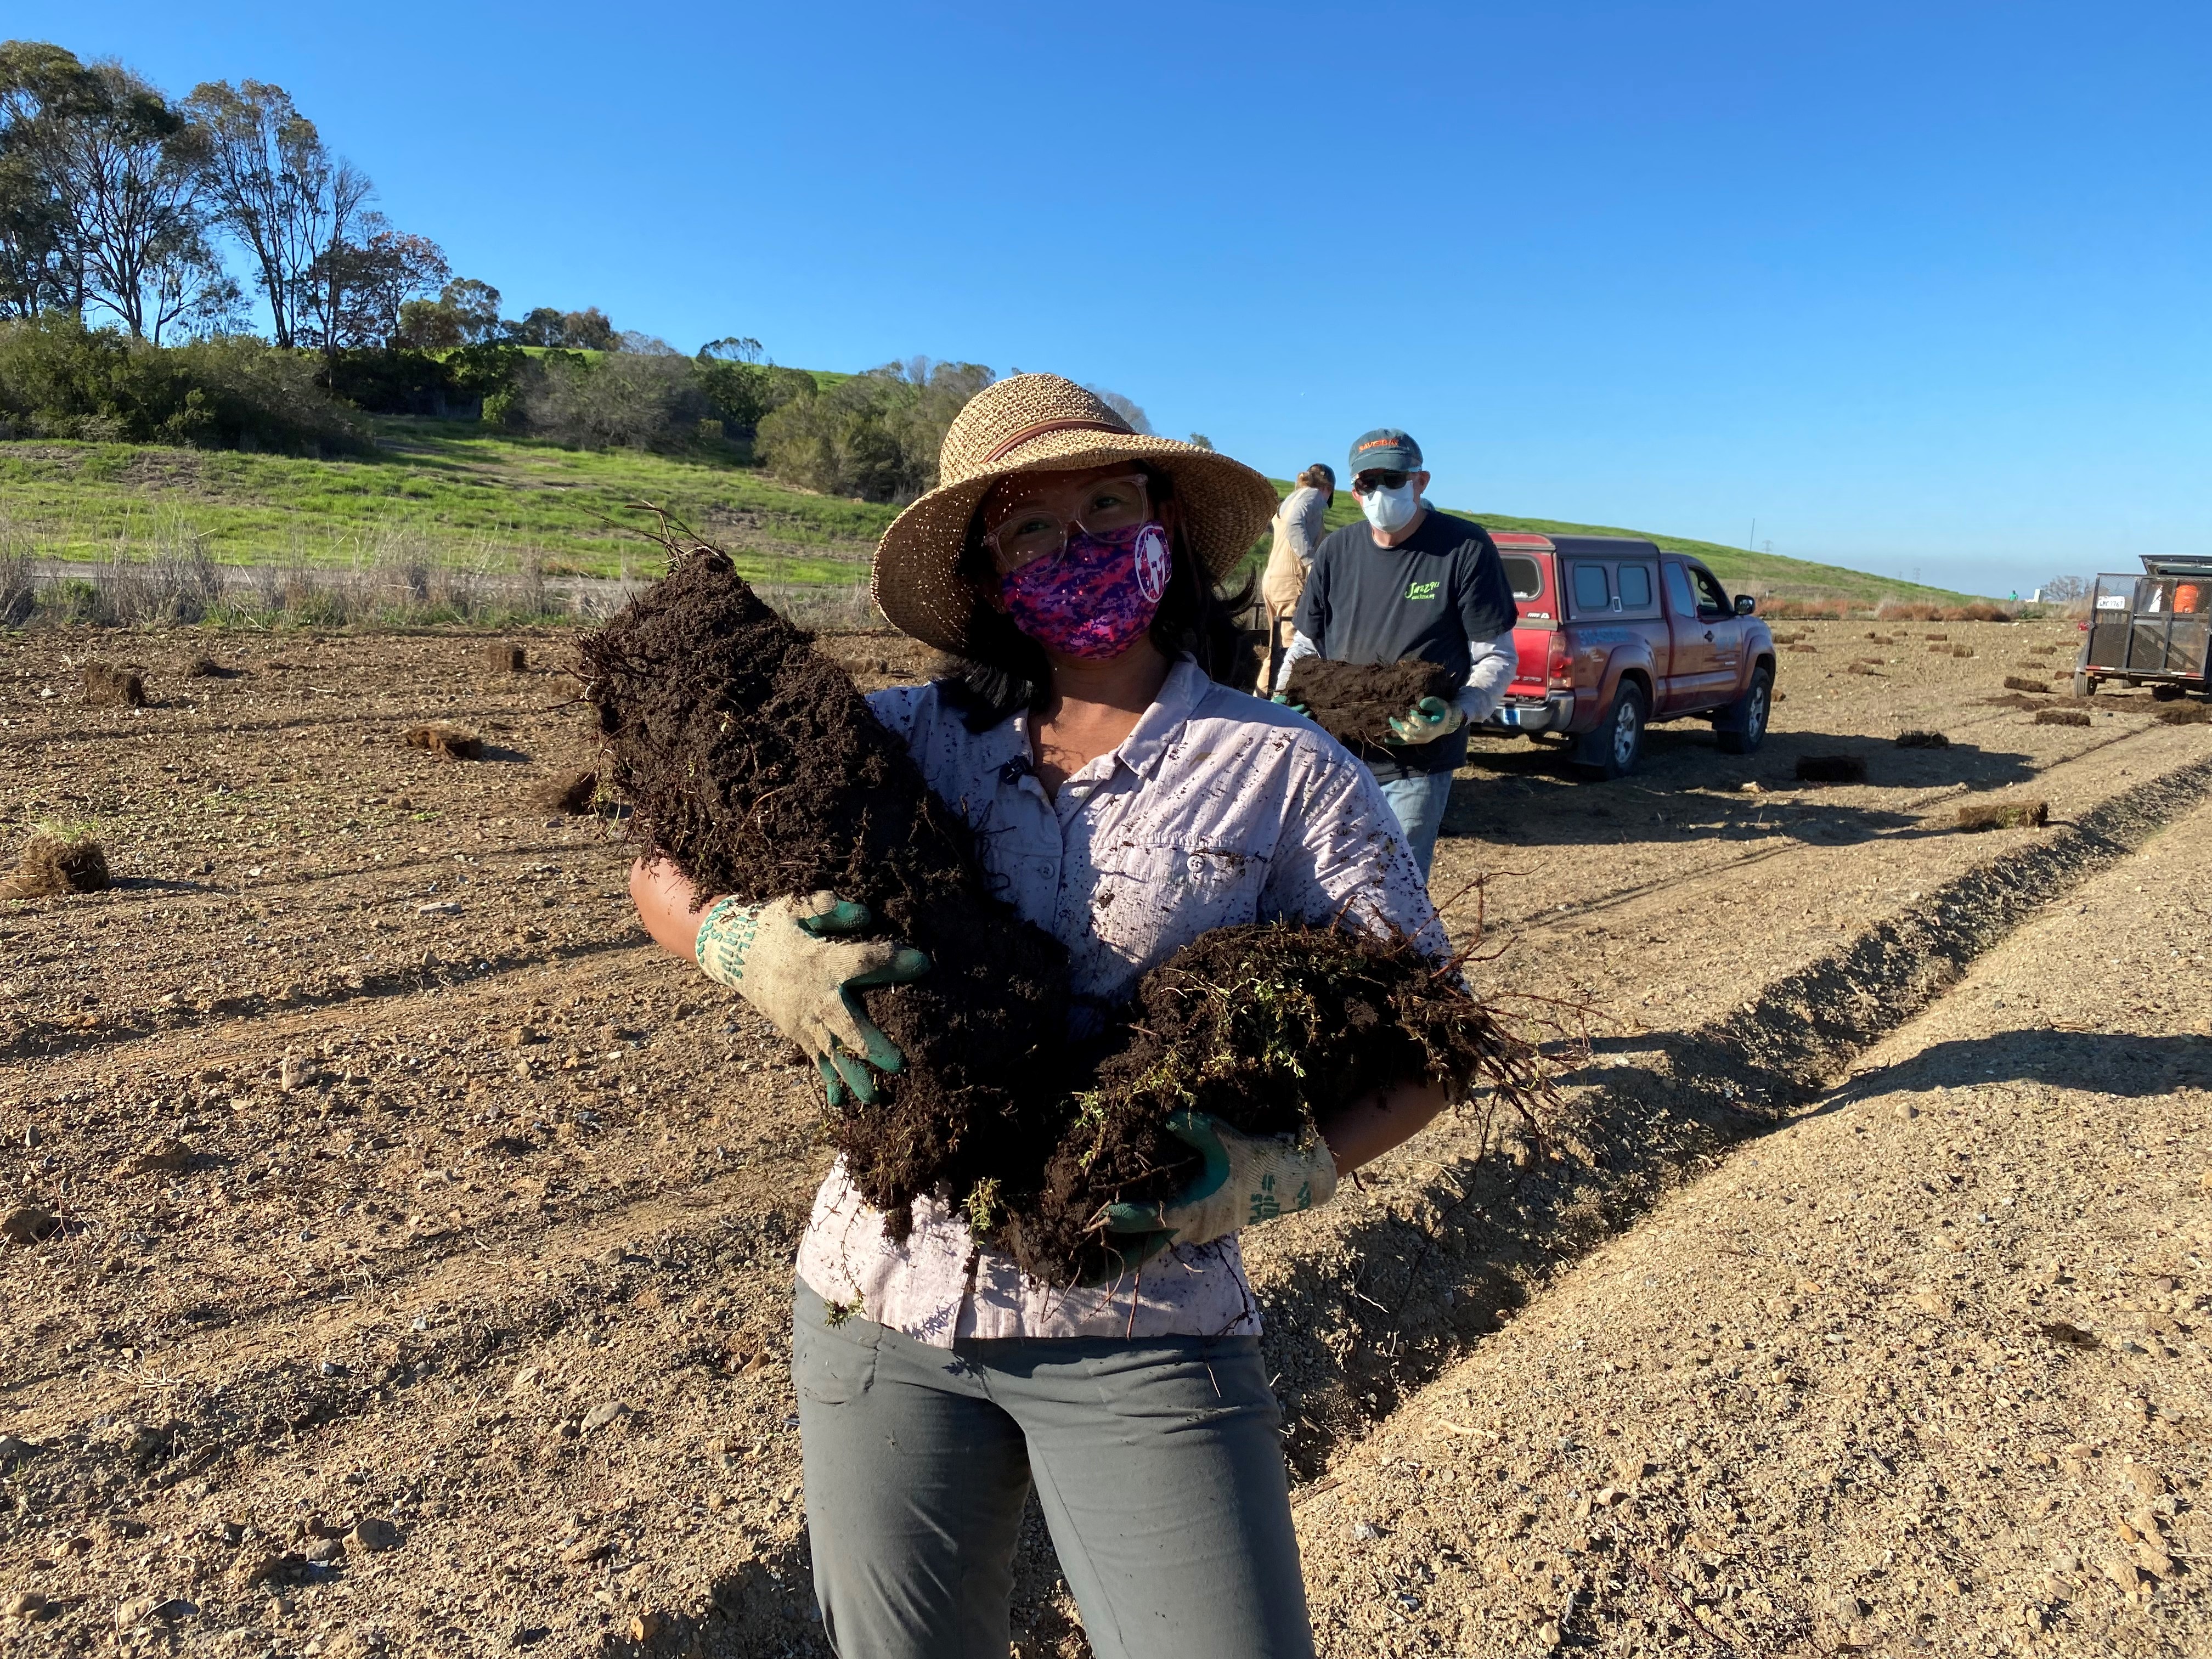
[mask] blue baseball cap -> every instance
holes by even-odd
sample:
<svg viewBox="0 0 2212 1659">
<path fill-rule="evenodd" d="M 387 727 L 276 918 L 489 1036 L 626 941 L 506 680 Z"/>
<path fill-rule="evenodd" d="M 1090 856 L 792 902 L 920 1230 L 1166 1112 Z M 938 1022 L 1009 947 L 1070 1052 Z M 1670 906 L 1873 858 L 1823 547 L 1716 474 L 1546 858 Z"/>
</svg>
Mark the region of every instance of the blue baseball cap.
<svg viewBox="0 0 2212 1659">
<path fill-rule="evenodd" d="M 1348 468 L 1354 477 L 1364 471 L 1390 471 L 1412 472 L 1423 470 L 1423 458 L 1418 443 L 1402 429 L 1386 428 L 1370 430 L 1352 444 Z"/>
</svg>

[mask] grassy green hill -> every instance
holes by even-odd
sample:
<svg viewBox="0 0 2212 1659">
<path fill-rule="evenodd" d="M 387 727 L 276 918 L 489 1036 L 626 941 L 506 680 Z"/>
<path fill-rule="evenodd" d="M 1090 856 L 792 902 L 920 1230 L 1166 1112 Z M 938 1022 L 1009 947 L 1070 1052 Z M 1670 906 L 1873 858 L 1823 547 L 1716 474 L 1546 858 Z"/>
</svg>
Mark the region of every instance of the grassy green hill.
<svg viewBox="0 0 2212 1659">
<path fill-rule="evenodd" d="M 1967 603 L 1970 596 L 1840 567 L 1807 562 L 1644 530 L 1525 517 L 1448 507 L 1446 510 L 1475 520 L 1494 532 L 1529 532 L 1547 534 L 1630 537 L 1650 540 L 1664 550 L 1684 552 L 1705 562 L 1731 590 L 1788 599 L 1838 598 L 1870 604 L 1886 599 L 1947 605 Z M 1331 530 L 1358 520 L 1361 515 L 1348 489 L 1340 489 L 1324 519 Z M 1278 480 L 1278 495 L 1287 494 L 1291 485 Z"/>
<path fill-rule="evenodd" d="M 617 574 L 626 568 L 651 570 L 647 548 L 621 526 L 639 520 L 629 504 L 653 501 L 735 552 L 746 575 L 782 583 L 855 583 L 895 507 L 811 494 L 776 483 L 733 457 L 577 452 L 463 423 L 388 418 L 373 422 L 378 447 L 363 457 L 325 460 L 139 445 L 26 441 L 0 442 L 0 535 L 45 557 L 84 560 L 138 556 L 196 536 L 219 562 L 323 567 L 427 561 L 500 571 L 534 560 L 550 574 Z M 1702 557 L 1731 586 L 1784 597 L 1897 598 L 1956 604 L 1962 596 L 1857 572 L 1660 534 L 1477 511 L 1468 514 L 1495 529 L 1643 536 Z M 1349 491 L 1340 491 L 1328 517 L 1332 528 L 1358 517 Z"/>
</svg>

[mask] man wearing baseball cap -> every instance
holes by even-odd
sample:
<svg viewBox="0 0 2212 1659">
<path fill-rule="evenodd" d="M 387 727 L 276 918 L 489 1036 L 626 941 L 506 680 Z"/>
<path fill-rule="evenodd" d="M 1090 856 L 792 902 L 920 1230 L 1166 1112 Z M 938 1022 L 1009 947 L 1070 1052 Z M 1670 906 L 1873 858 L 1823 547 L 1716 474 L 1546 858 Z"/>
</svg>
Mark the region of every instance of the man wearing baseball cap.
<svg viewBox="0 0 2212 1659">
<path fill-rule="evenodd" d="M 1486 720 L 1502 700 L 1514 674 L 1516 607 L 1496 545 L 1482 526 L 1434 510 L 1423 496 L 1430 480 L 1418 443 L 1402 429 L 1383 428 L 1364 434 L 1351 448 L 1352 489 L 1366 520 L 1330 533 L 1316 550 L 1275 687 L 1280 699 L 1295 661 L 1309 656 L 1354 664 L 1392 664 L 1413 659 L 1437 664 L 1459 683 L 1454 696 L 1426 696 L 1353 750 L 1374 775 L 1425 875 L 1431 865 L 1454 773 L 1465 761 L 1468 725 Z"/>
</svg>

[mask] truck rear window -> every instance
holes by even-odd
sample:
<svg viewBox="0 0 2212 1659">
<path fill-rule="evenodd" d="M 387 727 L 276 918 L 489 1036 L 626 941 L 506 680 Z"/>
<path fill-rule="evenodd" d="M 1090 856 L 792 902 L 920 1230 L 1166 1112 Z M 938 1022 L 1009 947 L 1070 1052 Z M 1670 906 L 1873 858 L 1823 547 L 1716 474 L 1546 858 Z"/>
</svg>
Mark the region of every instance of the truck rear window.
<svg viewBox="0 0 2212 1659">
<path fill-rule="evenodd" d="M 1574 605 L 1578 612 L 1603 611 L 1608 608 L 1611 598 L 1606 568 L 1601 564 L 1583 563 L 1572 567 L 1572 588 Z"/>
<path fill-rule="evenodd" d="M 1541 568 L 1536 560 L 1525 556 L 1508 555 L 1503 557 L 1502 563 L 1513 596 L 1516 601 L 1525 601 L 1541 598 L 1544 590 Z"/>
</svg>

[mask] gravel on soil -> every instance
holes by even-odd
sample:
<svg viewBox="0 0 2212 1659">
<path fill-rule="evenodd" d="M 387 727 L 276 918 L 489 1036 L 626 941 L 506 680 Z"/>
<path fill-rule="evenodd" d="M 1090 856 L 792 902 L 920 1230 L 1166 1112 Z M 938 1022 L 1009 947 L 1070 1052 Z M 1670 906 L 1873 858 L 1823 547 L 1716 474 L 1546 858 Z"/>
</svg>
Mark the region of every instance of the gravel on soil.
<svg viewBox="0 0 2212 1659">
<path fill-rule="evenodd" d="M 1297 1500 L 1311 1592 L 1326 1654 L 1510 1654 L 1564 1645 L 1630 1655 L 1660 1651 L 2192 1654 L 2212 1650 L 2203 1486 L 2212 1476 L 2212 984 L 2198 964 L 2212 932 L 2212 809 L 2202 809 L 1993 951 L 1928 1013 L 1863 1056 L 1851 1076 L 1789 1126 L 1745 1146 L 1570 1271 Z"/>
</svg>

